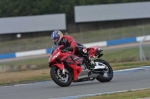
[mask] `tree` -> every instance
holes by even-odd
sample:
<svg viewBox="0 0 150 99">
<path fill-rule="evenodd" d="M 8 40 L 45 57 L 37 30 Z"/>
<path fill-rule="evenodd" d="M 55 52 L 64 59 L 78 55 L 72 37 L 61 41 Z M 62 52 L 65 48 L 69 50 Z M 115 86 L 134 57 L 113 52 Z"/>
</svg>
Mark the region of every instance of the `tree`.
<svg viewBox="0 0 150 99">
<path fill-rule="evenodd" d="M 0 17 L 5 17 L 22 16 L 36 15 L 51 14 L 62 13 L 66 13 L 67 18 L 67 22 L 71 22 L 74 21 L 74 6 L 81 5 L 92 5 L 103 4 L 118 3 L 133 2 L 146 1 L 150 1 L 148 0 L 0 0 Z"/>
</svg>

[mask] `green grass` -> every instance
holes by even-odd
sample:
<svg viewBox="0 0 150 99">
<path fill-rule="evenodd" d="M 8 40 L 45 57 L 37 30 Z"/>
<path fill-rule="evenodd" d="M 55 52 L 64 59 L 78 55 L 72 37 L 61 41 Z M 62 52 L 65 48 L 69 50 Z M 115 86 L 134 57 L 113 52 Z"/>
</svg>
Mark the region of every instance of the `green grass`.
<svg viewBox="0 0 150 99">
<path fill-rule="evenodd" d="M 77 99 L 137 99 L 141 98 L 150 97 L 150 89 L 145 89 L 145 90 L 131 91 L 130 90 L 127 92 L 121 92 L 112 94 L 108 94 L 93 96 L 79 98 Z M 148 98 L 146 99 L 150 99 L 150 98 Z"/>
<path fill-rule="evenodd" d="M 142 66 L 150 66 L 150 60 L 146 61 L 142 61 L 134 62 L 130 62 L 116 63 L 110 63 L 111 67 L 112 65 L 113 70 L 118 70 L 123 69 L 134 68 Z"/>
<path fill-rule="evenodd" d="M 107 61 L 115 63 L 113 62 L 120 62 L 131 61 L 135 61 L 139 60 L 139 48 L 126 48 L 124 49 L 118 49 L 106 51 L 104 51 L 104 54 L 103 59 L 107 60 Z"/>
<path fill-rule="evenodd" d="M 150 64 L 150 60 L 146 61 L 137 61 L 139 55 L 138 52 L 138 48 L 126 48 L 124 49 L 112 50 L 108 50 L 104 51 L 104 56 L 102 56 L 102 60 L 103 59 L 109 62 L 113 69 L 114 70 L 118 70 L 122 69 L 133 68 L 143 66 L 149 66 Z M 40 73 L 39 72 L 44 70 L 39 70 L 38 74 L 36 77 L 34 74 L 34 76 L 30 73 L 37 74 L 37 71 L 38 70 L 33 70 L 31 71 L 12 72 L 8 72 L 9 76 L 6 77 L 6 79 L 2 80 L 3 78 L 2 74 L 5 75 L 7 74 L 0 73 L 0 76 L 2 76 L 0 83 L 0 85 L 2 85 L 14 83 L 21 83 L 31 81 L 44 80 L 49 79 L 49 70 L 45 70 L 44 72 Z M 10 66 L 27 65 L 36 65 L 43 68 L 49 68 L 47 60 L 48 60 L 48 57 L 43 57 L 45 58 L 39 58 L 29 59 L 14 61 L 10 62 L 6 62 L 0 63 L 0 66 Z M 20 79 L 20 77 L 17 78 L 16 76 L 14 77 L 8 77 L 13 75 L 22 75 Z M 28 77 L 24 78 L 23 75 L 27 76 L 28 73 Z M 132 58 L 133 57 L 137 57 L 136 58 Z M 130 58 L 128 57 L 132 57 Z M 34 73 L 35 71 L 36 73 Z"/>
<path fill-rule="evenodd" d="M 143 26 L 134 26 L 119 28 L 108 29 L 104 29 L 100 30 L 92 31 L 77 33 L 69 33 L 69 35 L 73 36 L 76 40 L 82 43 L 87 43 L 101 41 L 105 41 L 109 40 L 125 38 L 132 37 L 140 36 L 145 35 L 150 35 L 150 24 L 146 24 L 148 25 L 144 25 L 144 29 Z M 48 36 L 44 37 L 32 38 L 16 40 L 10 41 L 0 42 L 0 52 L 1 54 L 4 53 L 16 52 L 23 51 L 33 50 L 40 49 L 50 48 L 53 44 L 50 38 L 50 36 Z"/>
<path fill-rule="evenodd" d="M 0 73 L 0 85 L 13 84 L 20 83 L 31 82 L 40 81 L 47 80 L 51 79 L 49 73 L 49 69 L 42 69 L 38 70 L 33 70 L 16 72 L 12 72 Z M 149 66 L 150 62 L 150 61 L 144 61 L 140 62 L 132 62 L 116 63 L 110 63 L 111 67 L 112 65 L 113 70 L 118 70 L 122 69 L 133 68 L 143 66 Z"/>
<path fill-rule="evenodd" d="M 0 66 L 8 66 L 11 65 L 9 66 L 16 65 L 18 66 L 23 65 L 39 65 L 47 63 L 48 65 L 48 60 L 47 62 L 48 58 L 49 57 L 45 57 L 43 58 L 39 58 L 27 59 L 19 60 L 7 62 L 2 62 L 1 61 Z"/>
<path fill-rule="evenodd" d="M 32 77 L 32 76 L 28 78 L 26 78 L 22 80 L 23 79 L 19 80 L 21 79 L 14 80 L 4 81 L 0 81 L 0 85 L 6 85 L 19 84 L 24 83 L 35 82 L 47 80 L 50 80 L 50 76 L 48 75 L 44 76 L 40 75 L 42 76 Z"/>
<path fill-rule="evenodd" d="M 129 62 L 131 62 L 135 61 L 135 62 L 139 61 L 139 48 L 137 47 L 131 47 L 129 48 L 118 49 L 108 50 L 104 50 L 103 53 L 104 54 L 101 58 L 111 63 Z M 48 65 L 48 58 L 47 56 L 45 57 L 40 58 L 28 59 L 20 60 L 16 61 L 6 62 L 1 62 L 0 65 L 1 66 L 18 65 L 16 66 L 21 65 L 44 65 L 42 66 Z M 150 47 L 150 46 L 146 46 L 148 47 L 144 47 L 144 52 L 147 54 L 144 54 L 148 57 L 147 58 L 148 61 L 150 58 L 148 56 L 150 56 L 150 51 L 149 53 Z"/>
<path fill-rule="evenodd" d="M 150 64 L 150 60 L 146 61 L 138 61 L 139 59 L 139 52 L 138 47 L 132 47 L 128 48 L 119 49 L 109 50 L 103 50 L 104 56 L 101 57 L 101 58 L 109 62 L 113 69 L 114 70 L 118 70 L 122 69 L 133 68 L 143 66 L 149 66 Z M 20 79 L 20 77 L 17 78 L 15 75 L 16 78 L 12 77 L 13 78 L 9 77 L 14 73 L 12 72 L 8 72 L 8 74 L 11 73 L 13 73 L 6 77 L 6 79 L 2 80 L 3 78 L 2 74 L 5 75 L 7 74 L 0 73 L 0 74 L 2 77 L 0 83 L 0 85 L 2 85 L 14 83 L 21 83 L 31 81 L 36 81 L 49 79 L 49 70 L 45 70 L 44 72 L 40 73 L 39 73 L 40 71 L 44 71 L 40 69 L 38 73 L 40 74 L 36 76 L 29 73 L 37 74 L 37 72 L 36 70 L 31 70 L 33 71 L 29 71 L 13 72 L 17 74 L 13 74 L 16 75 L 22 75 Z M 0 66 L 9 66 L 32 65 L 36 65 L 41 68 L 49 68 L 48 63 L 48 57 L 46 56 L 47 57 L 39 58 L 27 59 L 14 61 L 8 62 L 2 62 L 1 61 Z M 148 46 L 145 51 L 148 52 L 149 52 Z M 28 73 L 28 77 L 26 77 L 26 78 L 22 76 L 25 74 L 25 77 Z M 44 73 L 47 72 L 46 74 Z M 35 71 L 36 73 L 34 73 Z M 23 72 L 24 74 L 22 74 Z"/>
</svg>

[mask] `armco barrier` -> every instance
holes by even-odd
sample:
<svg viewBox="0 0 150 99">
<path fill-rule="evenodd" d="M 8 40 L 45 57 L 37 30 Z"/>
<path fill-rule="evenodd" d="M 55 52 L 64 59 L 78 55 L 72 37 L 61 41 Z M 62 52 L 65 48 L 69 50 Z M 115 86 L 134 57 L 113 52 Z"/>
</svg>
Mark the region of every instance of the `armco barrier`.
<svg viewBox="0 0 150 99">
<path fill-rule="evenodd" d="M 129 39 L 124 38 L 122 39 L 120 39 L 107 41 L 107 46 L 115 45 L 120 44 L 131 43 L 136 42 L 136 38 L 127 38 Z"/>
<path fill-rule="evenodd" d="M 8 53 L 6 54 L 0 54 L 0 59 L 13 58 L 17 57 L 16 56 L 15 53 Z"/>
<path fill-rule="evenodd" d="M 16 57 L 20 57 L 27 56 L 35 55 L 46 54 L 47 50 L 46 52 L 46 49 L 41 49 L 39 50 L 35 50 L 22 52 L 16 52 Z"/>
<path fill-rule="evenodd" d="M 101 46 L 99 47 L 106 46 L 110 46 L 120 44 L 124 44 L 136 42 L 139 42 L 143 40 L 145 36 L 138 36 L 140 37 L 126 38 L 113 40 L 98 42 L 90 43 L 86 44 L 82 44 L 87 47 L 96 46 Z M 51 52 L 51 48 L 49 48 L 45 49 L 35 50 L 22 52 L 10 53 L 4 54 L 0 54 L 0 59 L 14 58 L 19 57 L 27 56 L 34 55 L 47 54 Z M 145 41 L 146 41 L 150 40 L 150 35 L 146 35 L 146 37 Z"/>
</svg>

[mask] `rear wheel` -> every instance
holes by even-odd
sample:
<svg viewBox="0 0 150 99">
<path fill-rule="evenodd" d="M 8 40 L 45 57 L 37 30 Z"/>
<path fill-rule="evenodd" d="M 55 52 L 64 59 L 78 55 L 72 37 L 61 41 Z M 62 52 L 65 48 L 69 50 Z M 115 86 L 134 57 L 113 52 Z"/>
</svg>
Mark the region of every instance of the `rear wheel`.
<svg viewBox="0 0 150 99">
<path fill-rule="evenodd" d="M 52 66 L 50 72 L 52 80 L 58 85 L 62 87 L 65 87 L 70 85 L 72 81 L 72 77 L 70 72 L 69 72 L 66 68 L 64 73 L 63 74 L 62 70 L 61 70 L 56 66 Z"/>
<path fill-rule="evenodd" d="M 109 63 L 104 60 L 100 59 L 96 59 L 95 61 L 94 59 L 94 62 L 98 62 L 101 66 L 102 65 L 106 67 L 106 69 L 99 73 L 98 77 L 96 79 L 101 82 L 108 82 L 112 80 L 113 76 L 113 70 L 111 66 L 110 67 Z"/>
</svg>

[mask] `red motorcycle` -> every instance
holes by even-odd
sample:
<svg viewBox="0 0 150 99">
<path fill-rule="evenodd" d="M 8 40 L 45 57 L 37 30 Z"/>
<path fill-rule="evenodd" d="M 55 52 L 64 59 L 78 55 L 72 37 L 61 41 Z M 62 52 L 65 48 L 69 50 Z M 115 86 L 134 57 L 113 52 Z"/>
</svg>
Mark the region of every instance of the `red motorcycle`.
<svg viewBox="0 0 150 99">
<path fill-rule="evenodd" d="M 111 67 L 108 62 L 104 61 L 106 60 L 99 59 L 103 54 L 102 55 L 102 50 L 98 47 L 90 47 L 86 49 L 82 49 L 88 53 L 90 58 L 94 58 L 96 57 L 98 58 L 93 60 L 93 61 L 95 65 L 94 69 L 89 66 L 84 58 L 78 55 L 76 55 L 69 51 L 63 50 L 63 45 L 59 46 L 54 46 L 52 47 L 52 51 L 51 55 L 48 60 L 49 61 L 49 65 L 51 69 L 50 70 L 50 74 L 53 81 L 58 85 L 64 87 L 68 86 L 73 82 L 78 82 L 87 81 L 91 80 L 92 81 L 96 79 L 101 82 L 108 82 L 112 80 L 113 76 L 113 71 Z"/>
</svg>

